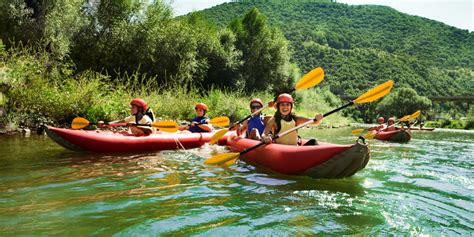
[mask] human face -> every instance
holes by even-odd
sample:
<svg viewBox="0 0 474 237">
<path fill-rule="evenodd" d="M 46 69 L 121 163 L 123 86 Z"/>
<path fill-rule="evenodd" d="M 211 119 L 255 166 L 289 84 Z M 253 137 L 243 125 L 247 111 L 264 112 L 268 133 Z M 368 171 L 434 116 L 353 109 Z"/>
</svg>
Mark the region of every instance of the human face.
<svg viewBox="0 0 474 237">
<path fill-rule="evenodd" d="M 284 116 L 286 116 L 290 114 L 291 112 L 292 107 L 291 103 L 285 102 L 281 102 L 283 103 L 279 103 L 278 108 L 279 108 L 279 112 Z"/>
<path fill-rule="evenodd" d="M 197 108 L 196 110 L 195 108 L 196 114 L 199 118 L 200 117 L 204 116 L 204 110 L 203 110 L 199 108 Z"/>
<path fill-rule="evenodd" d="M 139 109 L 138 106 L 134 105 L 131 105 L 131 112 L 134 116 L 135 115 L 137 114 Z"/>
<path fill-rule="evenodd" d="M 251 104 L 250 108 L 252 113 L 262 108 L 262 106 L 258 103 L 254 103 L 252 104 Z"/>
</svg>

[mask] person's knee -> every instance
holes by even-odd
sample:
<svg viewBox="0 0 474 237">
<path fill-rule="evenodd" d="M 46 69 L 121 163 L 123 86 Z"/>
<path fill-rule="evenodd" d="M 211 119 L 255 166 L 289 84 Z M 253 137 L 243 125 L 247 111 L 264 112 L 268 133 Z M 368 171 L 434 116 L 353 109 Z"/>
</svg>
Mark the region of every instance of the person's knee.
<svg viewBox="0 0 474 237">
<path fill-rule="evenodd" d="M 250 139 L 256 140 L 260 140 L 261 138 L 259 131 L 255 128 L 253 128 L 250 133 Z"/>
</svg>

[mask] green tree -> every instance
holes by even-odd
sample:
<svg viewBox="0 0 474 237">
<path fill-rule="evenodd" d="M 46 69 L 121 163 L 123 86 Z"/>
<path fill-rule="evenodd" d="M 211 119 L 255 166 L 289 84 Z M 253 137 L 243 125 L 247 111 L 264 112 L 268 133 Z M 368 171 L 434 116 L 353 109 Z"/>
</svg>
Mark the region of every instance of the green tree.
<svg viewBox="0 0 474 237">
<path fill-rule="evenodd" d="M 418 110 L 428 110 L 431 106 L 431 101 L 427 98 L 423 96 L 419 96 L 416 91 L 410 88 L 400 88 L 387 96 L 378 104 L 376 109 L 380 115 L 385 117 L 394 116 L 400 117 L 411 114 Z"/>
<path fill-rule="evenodd" d="M 238 19 L 232 22 L 229 27 L 234 32 L 237 37 L 236 46 L 242 53 L 243 64 L 241 68 L 242 76 L 246 91 L 259 90 L 268 90 L 279 91 L 282 87 L 286 87 L 292 82 L 290 73 L 291 69 L 289 60 L 290 56 L 288 46 L 288 42 L 280 31 L 271 28 L 267 26 L 266 19 L 264 15 L 260 13 L 257 8 L 252 8 L 242 19 Z"/>
</svg>

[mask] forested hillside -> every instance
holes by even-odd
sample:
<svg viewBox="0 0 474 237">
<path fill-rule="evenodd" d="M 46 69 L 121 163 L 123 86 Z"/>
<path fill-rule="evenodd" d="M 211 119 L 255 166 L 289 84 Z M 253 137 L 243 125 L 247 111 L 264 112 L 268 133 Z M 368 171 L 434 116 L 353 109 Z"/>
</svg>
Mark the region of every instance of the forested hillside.
<svg viewBox="0 0 474 237">
<path fill-rule="evenodd" d="M 474 90 L 474 33 L 452 27 L 429 19 L 405 14 L 388 7 L 371 5 L 354 6 L 326 1 L 295 1 L 290 4 L 279 1 L 235 1 L 214 7 L 201 12 L 206 18 L 220 27 L 225 27 L 236 18 L 241 17 L 252 8 L 255 7 L 266 16 L 269 24 L 280 29 L 291 43 L 292 61 L 298 65 L 302 72 L 321 65 L 327 73 L 326 83 L 330 85 L 333 92 L 337 94 L 355 95 L 369 87 L 388 79 L 394 79 L 399 87 L 408 86 L 414 88 L 419 94 L 427 96 L 432 95 L 472 95 Z"/>
</svg>

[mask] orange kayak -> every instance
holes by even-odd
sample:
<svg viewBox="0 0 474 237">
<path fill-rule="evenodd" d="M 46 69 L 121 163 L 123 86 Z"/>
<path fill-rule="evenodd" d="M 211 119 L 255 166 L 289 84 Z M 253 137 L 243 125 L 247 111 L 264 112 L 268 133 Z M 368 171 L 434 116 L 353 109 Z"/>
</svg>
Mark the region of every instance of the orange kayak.
<svg viewBox="0 0 474 237">
<path fill-rule="evenodd" d="M 314 178 L 339 178 L 350 177 L 365 167 L 370 159 L 369 147 L 365 144 L 357 143 L 350 145 L 340 145 L 328 143 L 318 142 L 318 145 L 308 146 L 296 146 L 276 144 L 271 144 L 260 147 L 241 156 L 242 160 L 260 167 L 263 167 L 275 172 L 287 175 L 297 175 L 308 176 Z M 247 148 L 257 145 L 259 141 L 233 136 L 228 136 L 227 145 L 233 152 L 240 152 Z"/>
<path fill-rule="evenodd" d="M 166 150 L 176 150 L 182 148 L 188 149 L 193 148 L 197 148 L 210 141 L 211 138 L 214 133 L 166 133 L 154 134 L 146 136 L 138 136 L 109 131 L 91 130 L 75 130 L 51 127 L 47 127 L 46 132 L 51 139 L 60 145 L 68 149 L 76 151 L 87 151 L 94 152 L 117 153 L 140 152 L 146 152 Z M 222 145 L 226 143 L 227 135 L 218 142 Z"/>
</svg>

